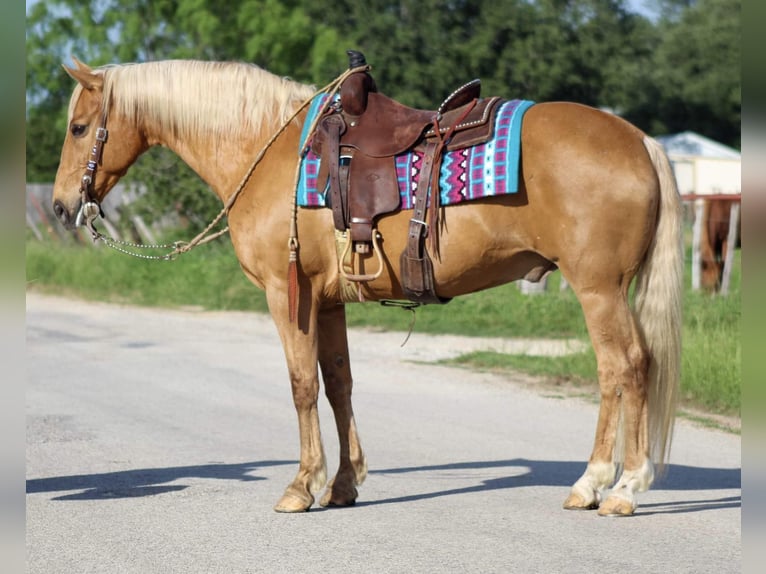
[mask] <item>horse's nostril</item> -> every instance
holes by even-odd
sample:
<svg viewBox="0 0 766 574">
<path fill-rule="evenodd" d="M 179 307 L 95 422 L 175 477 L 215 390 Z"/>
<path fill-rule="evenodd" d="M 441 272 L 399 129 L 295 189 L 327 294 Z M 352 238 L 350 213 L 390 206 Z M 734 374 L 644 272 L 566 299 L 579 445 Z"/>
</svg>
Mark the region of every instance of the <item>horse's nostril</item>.
<svg viewBox="0 0 766 574">
<path fill-rule="evenodd" d="M 70 223 L 70 217 L 68 212 L 62 203 L 58 200 L 55 200 L 53 206 L 54 214 L 62 224 L 66 226 Z"/>
</svg>

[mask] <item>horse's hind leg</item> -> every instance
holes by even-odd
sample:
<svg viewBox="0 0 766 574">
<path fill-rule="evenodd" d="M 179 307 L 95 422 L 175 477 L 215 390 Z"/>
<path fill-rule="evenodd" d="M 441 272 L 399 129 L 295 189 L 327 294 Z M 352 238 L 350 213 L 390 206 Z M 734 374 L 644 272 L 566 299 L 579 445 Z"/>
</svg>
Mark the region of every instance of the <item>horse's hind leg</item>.
<svg viewBox="0 0 766 574">
<path fill-rule="evenodd" d="M 649 358 L 627 300 L 627 286 L 604 293 L 594 290 L 579 294 L 597 360 L 601 401 L 593 451 L 585 473 L 574 485 L 564 505 L 568 509 L 588 509 L 598 507 L 601 515 L 631 515 L 636 508 L 635 493 L 647 489 L 654 478 L 653 468 L 649 455 L 647 416 L 647 394 Z M 607 499 L 601 502 L 601 494 L 615 479 L 615 448 L 619 431 L 623 435 L 624 469 L 621 477 Z"/>
<path fill-rule="evenodd" d="M 319 311 L 318 326 L 319 362 L 325 387 L 325 391 L 334 413 L 339 438 L 340 458 L 338 473 L 330 482 L 324 495 L 320 500 L 321 506 L 349 506 L 355 503 L 357 496 L 356 486 L 362 483 L 367 473 L 366 460 L 359 443 L 351 401 L 352 385 L 347 338 L 345 308 L 342 304 L 333 306 Z"/>
</svg>

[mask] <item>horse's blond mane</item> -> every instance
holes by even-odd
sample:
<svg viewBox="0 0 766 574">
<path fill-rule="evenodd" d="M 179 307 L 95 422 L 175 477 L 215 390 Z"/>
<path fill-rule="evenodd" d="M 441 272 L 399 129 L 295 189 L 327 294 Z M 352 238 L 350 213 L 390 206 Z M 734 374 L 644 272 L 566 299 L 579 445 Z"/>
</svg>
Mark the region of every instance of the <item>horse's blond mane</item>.
<svg viewBox="0 0 766 574">
<path fill-rule="evenodd" d="M 228 137 L 238 137 L 281 125 L 299 105 L 315 93 L 314 87 L 277 76 L 255 65 L 235 62 L 212 62 L 185 60 L 167 60 L 147 63 L 115 65 L 99 68 L 104 74 L 104 93 L 112 96 L 112 109 L 127 117 L 129 121 L 139 121 L 155 124 L 159 129 L 170 130 L 179 137 L 191 136 L 202 131 Z"/>
</svg>

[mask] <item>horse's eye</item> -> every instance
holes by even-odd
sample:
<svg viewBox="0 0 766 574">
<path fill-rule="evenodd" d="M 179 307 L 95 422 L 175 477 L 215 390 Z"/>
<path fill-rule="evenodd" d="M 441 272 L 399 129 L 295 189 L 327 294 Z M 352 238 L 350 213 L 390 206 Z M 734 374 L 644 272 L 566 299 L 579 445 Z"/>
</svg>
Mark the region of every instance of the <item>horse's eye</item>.
<svg viewBox="0 0 766 574">
<path fill-rule="evenodd" d="M 80 137 L 85 134 L 85 133 L 87 129 L 87 125 L 77 124 L 73 124 L 70 129 L 71 132 L 74 137 Z"/>
</svg>

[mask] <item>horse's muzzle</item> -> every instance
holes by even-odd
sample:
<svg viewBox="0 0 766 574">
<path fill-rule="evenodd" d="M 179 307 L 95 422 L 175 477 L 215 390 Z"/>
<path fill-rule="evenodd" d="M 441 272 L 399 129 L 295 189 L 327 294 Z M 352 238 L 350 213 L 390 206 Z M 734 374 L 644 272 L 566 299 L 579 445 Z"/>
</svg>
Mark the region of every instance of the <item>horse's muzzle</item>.
<svg viewBox="0 0 766 574">
<path fill-rule="evenodd" d="M 80 209 L 79 202 L 78 204 L 73 212 L 69 211 L 61 200 L 54 200 L 53 206 L 54 214 L 62 225 L 67 229 L 71 229 L 75 227 L 75 215 Z"/>
</svg>

